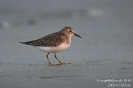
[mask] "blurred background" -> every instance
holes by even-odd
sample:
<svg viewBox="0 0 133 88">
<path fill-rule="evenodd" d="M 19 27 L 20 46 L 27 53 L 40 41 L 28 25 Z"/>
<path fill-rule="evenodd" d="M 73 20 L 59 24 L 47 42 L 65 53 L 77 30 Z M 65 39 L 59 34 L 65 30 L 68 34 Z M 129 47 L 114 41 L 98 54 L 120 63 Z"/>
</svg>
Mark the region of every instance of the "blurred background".
<svg viewBox="0 0 133 88">
<path fill-rule="evenodd" d="M 121 27 L 123 25 L 126 27 L 124 28 L 131 27 L 132 25 L 132 0 L 107 0 L 82 0 L 84 1 L 76 0 L 37 0 L 22 0 L 24 1 L 18 0 L 0 0 L 0 15 L 1 21 L 0 19 L 1 25 L 1 29 L 6 28 L 16 27 L 16 26 L 20 27 L 28 22 L 30 24 L 41 24 L 45 25 L 49 23 L 50 26 L 52 26 L 56 27 L 60 25 L 62 26 L 60 27 L 69 26 L 77 26 L 81 27 L 78 29 L 82 28 L 86 29 L 87 28 L 91 30 L 94 29 L 98 29 L 93 27 L 97 26 L 104 27 L 108 27 L 108 30 L 111 26 L 112 28 L 112 29 L 117 26 Z"/>
<path fill-rule="evenodd" d="M 76 33 L 83 37 L 82 39 L 74 38 L 71 47 L 74 47 L 66 52 L 61 56 L 68 58 L 66 53 L 72 54 L 70 52 L 78 51 L 73 56 L 77 55 L 72 61 L 77 61 L 89 59 L 100 58 L 112 59 L 127 60 L 132 60 L 133 46 L 133 9 L 132 11 L 133 5 L 133 1 L 131 0 L 75 0 L 0 0 L 0 57 L 1 55 L 0 61 L 5 63 L 9 62 L 14 63 L 14 59 L 15 60 L 21 63 L 26 63 L 27 61 L 32 63 L 37 63 L 36 60 L 40 55 L 43 56 L 40 52 L 30 47 L 19 44 L 18 42 L 36 39 L 48 34 L 61 30 L 63 27 L 68 26 L 72 27 Z M 32 62 L 30 61 L 30 56 L 35 56 Z M 84 57 L 77 59 L 80 55 Z M 40 59 L 42 61 L 44 60 L 41 56 Z M 24 56 L 28 56 L 29 60 Z M 65 59 L 63 60 L 69 61 L 69 59 Z"/>
</svg>

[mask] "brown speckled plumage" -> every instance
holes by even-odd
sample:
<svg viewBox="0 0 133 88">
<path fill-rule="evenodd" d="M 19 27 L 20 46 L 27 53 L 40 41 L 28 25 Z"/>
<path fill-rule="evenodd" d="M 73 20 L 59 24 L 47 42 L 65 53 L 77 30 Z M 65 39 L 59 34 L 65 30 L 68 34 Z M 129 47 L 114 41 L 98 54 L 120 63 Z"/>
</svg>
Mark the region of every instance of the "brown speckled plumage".
<svg viewBox="0 0 133 88">
<path fill-rule="evenodd" d="M 55 47 L 61 43 L 63 42 L 63 40 L 60 35 L 62 34 L 57 33 L 53 33 L 48 35 L 47 35 L 39 39 L 25 42 L 21 42 L 24 44 L 26 44 L 34 46 L 38 46 L 47 47 Z"/>
<path fill-rule="evenodd" d="M 59 45 L 64 42 L 69 43 L 70 43 L 70 36 L 67 34 L 66 29 L 74 30 L 70 27 L 64 27 L 63 29 L 58 32 L 53 33 L 45 36 L 36 40 L 29 41 L 25 42 L 20 42 L 20 43 L 34 46 L 50 47 L 55 47 Z"/>
</svg>

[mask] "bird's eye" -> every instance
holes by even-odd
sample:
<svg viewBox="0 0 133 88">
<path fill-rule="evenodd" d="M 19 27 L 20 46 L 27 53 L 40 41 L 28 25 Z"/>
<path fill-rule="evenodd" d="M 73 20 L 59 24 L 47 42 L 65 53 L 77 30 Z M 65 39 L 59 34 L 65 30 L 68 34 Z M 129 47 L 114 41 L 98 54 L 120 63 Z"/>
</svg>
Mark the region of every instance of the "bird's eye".
<svg viewBox="0 0 133 88">
<path fill-rule="evenodd" d="M 71 30 L 68 32 L 73 32 Z"/>
</svg>

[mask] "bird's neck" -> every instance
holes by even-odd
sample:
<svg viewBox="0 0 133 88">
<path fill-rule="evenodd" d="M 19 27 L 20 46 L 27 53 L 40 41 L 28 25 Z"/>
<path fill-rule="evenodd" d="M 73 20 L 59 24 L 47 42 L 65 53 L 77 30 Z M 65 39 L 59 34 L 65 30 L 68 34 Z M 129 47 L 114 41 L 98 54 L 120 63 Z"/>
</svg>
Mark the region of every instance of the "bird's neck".
<svg viewBox="0 0 133 88">
<path fill-rule="evenodd" d="M 71 44 L 71 37 L 70 36 L 66 37 L 66 38 L 65 42 L 69 44 Z"/>
</svg>

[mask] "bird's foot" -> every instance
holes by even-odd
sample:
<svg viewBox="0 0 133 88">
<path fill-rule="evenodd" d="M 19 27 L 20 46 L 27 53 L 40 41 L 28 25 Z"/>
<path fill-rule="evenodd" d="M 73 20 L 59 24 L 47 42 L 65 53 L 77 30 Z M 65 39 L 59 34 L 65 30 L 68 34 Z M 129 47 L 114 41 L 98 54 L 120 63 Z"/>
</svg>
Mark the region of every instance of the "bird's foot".
<svg viewBox="0 0 133 88">
<path fill-rule="evenodd" d="M 57 66 L 61 65 L 72 64 L 70 63 L 61 63 L 59 64 L 48 64 L 51 66 Z"/>
<path fill-rule="evenodd" d="M 61 64 L 59 64 L 48 64 L 51 66 L 57 66 Z"/>
</svg>

